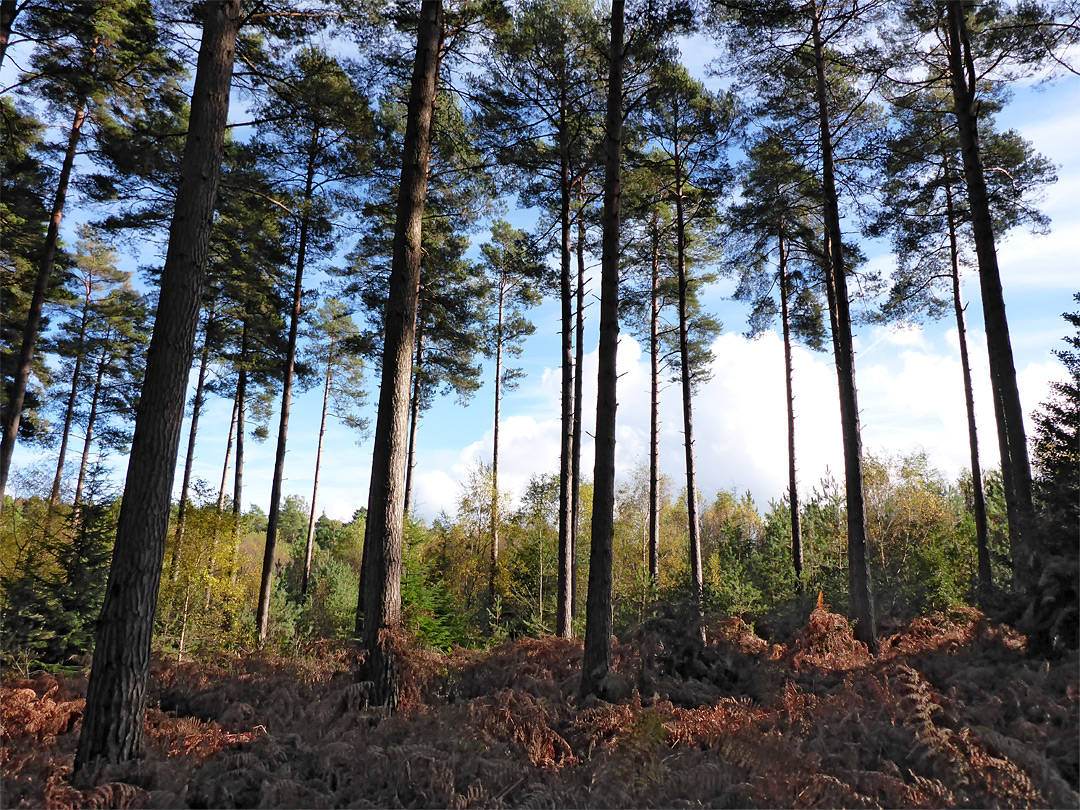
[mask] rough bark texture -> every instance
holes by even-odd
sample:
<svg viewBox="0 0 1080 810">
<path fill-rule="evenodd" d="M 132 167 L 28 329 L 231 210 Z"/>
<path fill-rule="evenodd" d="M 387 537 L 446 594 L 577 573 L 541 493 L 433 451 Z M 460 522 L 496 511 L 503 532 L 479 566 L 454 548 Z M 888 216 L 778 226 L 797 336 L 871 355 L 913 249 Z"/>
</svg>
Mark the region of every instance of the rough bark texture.
<svg viewBox="0 0 1080 810">
<path fill-rule="evenodd" d="M 77 777 L 89 776 L 96 761 L 120 762 L 141 754 L 151 643 L 185 399 L 187 373 L 192 359 L 227 121 L 235 42 L 240 22 L 240 0 L 225 0 L 207 5 L 176 204 L 161 285 L 158 312 L 149 351 L 108 584 L 96 632 L 95 649 L 75 767 Z"/>
<path fill-rule="evenodd" d="M 854 364 L 854 354 L 846 275 L 843 257 L 842 241 L 832 148 L 832 135 L 828 111 L 828 92 L 825 74 L 825 59 L 817 4 L 812 17 L 812 32 L 815 60 L 822 159 L 823 189 L 825 201 L 824 215 L 829 251 L 826 263 L 831 293 L 830 302 L 832 311 L 834 355 L 838 381 L 845 463 L 845 486 L 848 523 L 848 557 L 850 598 L 855 637 L 876 654 L 878 648 L 867 549 L 860 430 Z"/>
<path fill-rule="evenodd" d="M 1026 587 L 1031 577 L 1030 549 L 1026 540 L 1033 516 L 1031 473 L 1023 417 L 996 253 L 995 241 L 978 138 L 978 124 L 975 109 L 974 69 L 971 63 L 963 3 L 958 0 L 949 0 L 947 6 L 949 34 L 949 54 L 951 82 L 978 265 L 993 396 L 995 401 L 1003 477 L 1007 496 L 1012 502 L 1009 512 L 1010 545 L 1013 559 L 1013 586 Z"/>
<path fill-rule="evenodd" d="M 18 435 L 19 426 L 41 321 L 44 304 L 54 264 L 59 232 L 75 157 L 83 126 L 86 119 L 85 102 L 80 102 L 76 107 L 58 183 L 34 288 L 28 311 L 15 373 L 15 386 L 8 404 L 3 436 L 0 440 L 0 509 L 2 505 L 11 460 Z"/>
<path fill-rule="evenodd" d="M 390 281 L 385 320 L 385 336 L 379 406 L 375 432 L 361 588 L 363 622 L 362 643 L 367 655 L 363 675 L 372 682 L 372 702 L 393 707 L 397 701 L 393 657 L 388 636 L 400 623 L 401 583 L 407 421 L 421 262 L 421 236 L 431 150 L 431 131 L 443 28 L 443 8 L 440 0 L 425 0 L 421 6 L 417 46 L 408 109 Z"/>
<path fill-rule="evenodd" d="M 301 318 L 303 289 L 302 285 L 310 223 L 308 211 L 313 192 L 317 135 L 317 128 L 313 130 L 311 147 L 308 153 L 304 194 L 304 212 L 301 219 L 286 362 L 285 362 L 276 451 L 260 585 L 260 593 L 256 618 L 260 642 L 266 639 L 269 629 L 271 592 L 274 564 L 274 555 L 280 518 L 280 505 L 295 366 L 299 324 Z"/>
<path fill-rule="evenodd" d="M 957 324 L 965 397 L 965 404 L 968 426 L 972 481 L 973 507 L 976 529 L 976 537 L 979 585 L 985 588 L 992 585 L 992 577 L 989 550 L 986 508 L 979 455 L 971 371 L 963 303 L 961 293 L 958 241 L 957 237 L 952 184 L 947 181 L 945 185 L 947 213 L 949 232 L 954 311 Z M 948 177 L 948 166 L 946 165 L 946 177 Z"/>
<path fill-rule="evenodd" d="M 14 21 L 19 11 L 18 7 L 17 0 L 2 0 L 0 3 L 0 66 L 2 66 L 8 44 L 13 27 Z"/>
<path fill-rule="evenodd" d="M 781 297 L 781 314 L 784 345 L 786 397 L 787 411 L 788 442 L 789 501 L 791 518 L 791 532 L 793 565 L 801 587 L 804 562 L 797 482 L 797 474 L 795 444 L 795 427 L 789 299 L 789 279 L 787 273 L 787 244 L 782 232 L 778 240 L 780 293 Z"/>
<path fill-rule="evenodd" d="M 622 93 L 624 0 L 613 0 L 611 14 L 611 36 L 605 148 L 606 159 L 604 189 L 598 384 L 595 441 L 594 496 L 581 694 L 602 696 L 611 661 L 612 599 L 612 561 L 614 526 L 616 405 L 619 277 L 622 131 Z"/>
</svg>

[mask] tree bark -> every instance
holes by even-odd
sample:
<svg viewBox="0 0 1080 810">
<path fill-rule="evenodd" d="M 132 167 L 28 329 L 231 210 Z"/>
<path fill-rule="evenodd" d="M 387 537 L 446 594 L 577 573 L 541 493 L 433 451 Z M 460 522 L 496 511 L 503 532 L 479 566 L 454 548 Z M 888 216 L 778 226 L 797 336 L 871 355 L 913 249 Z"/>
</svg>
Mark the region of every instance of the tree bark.
<svg viewBox="0 0 1080 810">
<path fill-rule="evenodd" d="M 650 334 L 649 339 L 650 357 L 650 457 L 648 563 L 650 581 L 654 591 L 659 588 L 659 524 L 660 520 L 659 497 L 659 394 L 660 350 L 659 333 L 660 315 L 659 272 L 660 264 L 660 237 L 658 225 L 654 220 L 652 224 L 652 255 L 650 285 Z"/>
<path fill-rule="evenodd" d="M 571 284 L 571 199 L 572 183 L 569 151 L 568 112 L 565 88 L 560 102 L 558 135 L 560 155 L 560 249 L 561 355 L 561 394 L 560 441 L 558 575 L 556 609 L 556 635 L 563 638 L 572 636 L 572 551 L 571 528 L 573 432 L 573 314 Z"/>
<path fill-rule="evenodd" d="M 321 459 L 324 439 L 335 354 L 333 339 L 331 339 L 327 361 L 327 366 L 318 440 L 310 514 L 305 546 L 305 560 L 301 585 L 301 594 L 306 596 L 308 589 L 312 561 L 316 519 L 316 510 L 321 464 Z"/>
<path fill-rule="evenodd" d="M 820 28 L 819 7 L 815 2 L 812 11 L 812 35 L 815 61 L 822 160 L 825 229 L 828 235 L 829 254 L 826 261 L 827 285 L 830 289 L 830 303 L 832 312 L 834 353 L 839 392 L 845 464 L 845 485 L 848 519 L 848 550 L 849 584 L 855 638 L 865 643 L 872 654 L 878 651 L 872 591 L 867 552 L 860 428 L 855 380 L 853 343 L 835 176 L 831 128 L 829 118 L 824 49 Z"/>
<path fill-rule="evenodd" d="M 242 511 L 242 497 L 246 410 L 248 346 L 249 327 L 247 318 L 244 318 L 241 340 L 240 367 L 238 378 L 236 397 L 237 426 L 236 433 L 236 452 L 233 494 L 233 515 L 237 520 L 237 524 Z"/>
<path fill-rule="evenodd" d="M 71 390 L 65 412 L 64 424 L 56 471 L 50 494 L 49 502 L 51 507 L 55 507 L 59 497 L 68 442 L 74 415 L 75 405 L 78 393 L 78 386 L 81 375 L 81 368 L 93 286 L 92 276 L 86 283 L 86 292 L 76 345 L 75 361 L 72 378 Z"/>
<path fill-rule="evenodd" d="M 681 367 L 682 408 L 683 412 L 689 546 L 689 560 L 692 590 L 697 601 L 701 604 L 703 599 L 703 569 L 698 510 L 692 410 L 692 387 L 689 348 L 689 326 L 687 306 L 688 278 L 686 263 L 686 242 L 682 166 L 678 138 L 678 110 L 676 106 L 675 113 L 674 165 L 675 179 L 676 236 L 678 287 L 679 342 Z M 704 642 L 704 626 L 703 617 L 699 627 L 699 634 Z"/>
<path fill-rule="evenodd" d="M 10 38 L 13 27 L 14 21 L 19 11 L 17 0 L 0 0 L 0 66 L 2 66 Z"/>
<path fill-rule="evenodd" d="M 600 321 L 598 357 L 599 362 L 595 441 L 594 495 L 581 694 L 602 696 L 611 661 L 612 599 L 612 561 L 614 526 L 616 401 L 619 286 L 622 131 L 622 96 L 624 0 L 612 0 L 611 35 L 605 147 L 605 164 Z"/>
<path fill-rule="evenodd" d="M 792 357 L 789 300 L 789 279 L 787 269 L 787 245 L 783 231 L 778 234 L 779 275 L 781 302 L 781 312 L 784 346 L 788 441 L 789 500 L 791 519 L 791 533 L 793 566 L 801 589 L 803 582 L 804 555 L 802 541 L 801 519 L 797 483 Z"/>
<path fill-rule="evenodd" d="M 299 325 L 302 310 L 303 280 L 310 223 L 309 207 L 313 195 L 318 128 L 314 126 L 307 160 L 303 207 L 303 212 L 301 217 L 287 353 L 284 374 L 275 461 L 260 587 L 260 593 L 256 619 L 260 642 L 265 640 L 269 631 L 270 605 L 275 551 L 280 513 L 281 495 L 291 403 Z"/>
<path fill-rule="evenodd" d="M 959 253 L 952 185 L 949 175 L 949 167 L 947 161 L 945 167 L 946 177 L 946 207 L 949 231 L 951 269 L 954 310 L 957 325 L 965 398 L 965 407 L 968 425 L 973 497 L 973 507 L 976 529 L 977 563 L 979 584 L 985 589 L 992 585 L 992 576 L 989 550 L 987 517 L 978 446 L 977 427 L 975 417 L 972 379 L 960 279 Z"/>
<path fill-rule="evenodd" d="M 500 279 L 497 310 L 495 372 L 494 395 L 495 393 L 494 410 L 492 476 L 491 511 L 491 529 L 492 543 L 489 588 L 489 603 L 493 608 L 496 600 L 499 557 L 499 523 L 498 508 L 499 490 L 498 483 L 499 461 L 499 434 L 501 414 L 502 359 L 503 341 L 504 303 L 506 291 L 506 279 L 503 275 Z"/>
<path fill-rule="evenodd" d="M 80 100 L 76 107 L 58 183 L 34 289 L 28 311 L 15 373 L 15 385 L 5 416 L 4 431 L 0 446 L 0 510 L 2 506 L 12 456 L 17 439 L 20 420 L 42 318 L 43 308 L 54 266 L 60 226 L 78 144 L 86 117 L 86 100 Z"/>
<path fill-rule="evenodd" d="M 74 771 L 80 780 L 92 774 L 97 761 L 120 762 L 139 756 L 142 745 L 151 641 L 167 532 L 171 494 L 185 401 L 186 371 L 191 366 L 227 121 L 235 41 L 240 22 L 240 0 L 226 0 L 206 5 L 203 34 L 190 110 L 190 118 L 157 313 L 131 449 L 110 574 L 96 632 L 95 650 Z"/>
<path fill-rule="evenodd" d="M 415 339 L 415 358 L 412 371 L 412 391 L 409 407 L 409 419 L 408 452 L 406 464 L 406 469 L 404 515 L 410 514 L 412 506 L 413 481 L 416 461 L 416 445 L 422 388 L 421 372 L 424 354 L 423 331 L 423 325 L 418 322 Z"/>
<path fill-rule="evenodd" d="M 585 243 L 586 233 L 584 214 L 584 178 L 581 182 L 577 243 L 577 283 L 576 294 L 574 384 L 571 478 L 570 586 L 571 594 L 571 624 L 579 612 L 578 584 L 579 580 L 579 541 L 582 431 L 584 334 Z"/>
<path fill-rule="evenodd" d="M 421 6 L 416 53 L 409 100 L 386 317 L 381 389 L 374 441 L 360 599 L 363 614 L 362 643 L 367 654 L 363 674 L 373 683 L 372 702 L 393 708 L 397 704 L 395 666 L 389 636 L 400 623 L 405 470 L 409 388 L 415 334 L 421 263 L 422 228 L 431 152 L 431 134 L 443 31 L 443 10 L 441 0 L 424 0 Z"/>
<path fill-rule="evenodd" d="M 1029 544 L 1027 538 L 1034 517 L 1030 466 L 1023 417 L 996 253 L 995 241 L 978 138 L 978 125 L 975 107 L 975 78 L 962 2 L 950 0 L 947 4 L 949 65 L 965 180 L 967 186 L 978 265 L 993 396 L 995 401 L 1003 477 L 1007 499 L 1011 496 L 1012 508 L 1009 512 L 1010 546 L 1013 559 L 1013 585 L 1021 589 L 1029 586 L 1032 575 Z"/>
</svg>

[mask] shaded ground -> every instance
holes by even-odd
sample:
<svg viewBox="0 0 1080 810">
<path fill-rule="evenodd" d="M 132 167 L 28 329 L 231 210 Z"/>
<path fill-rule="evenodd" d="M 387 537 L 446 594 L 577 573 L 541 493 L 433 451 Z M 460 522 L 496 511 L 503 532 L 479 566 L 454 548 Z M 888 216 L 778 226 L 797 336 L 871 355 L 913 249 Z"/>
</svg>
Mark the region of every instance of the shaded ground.
<svg viewBox="0 0 1080 810">
<path fill-rule="evenodd" d="M 738 618 L 710 626 L 708 647 L 697 645 L 678 616 L 655 620 L 615 649 L 614 672 L 606 685 L 615 703 L 579 699 L 580 641 L 521 639 L 485 653 L 459 651 L 449 656 L 408 649 L 403 652 L 401 710 L 391 718 L 366 707 L 364 685 L 354 683 L 355 652 L 322 647 L 300 661 L 262 655 L 190 664 L 155 663 L 144 760 L 102 770 L 97 788 L 80 792 L 68 784 L 85 696 L 85 680 L 40 675 L 32 680 L 5 680 L 2 691 L 4 807 L 947 807 L 1079 807 L 1080 675 L 1077 655 L 1051 663 L 1026 656 L 1023 638 L 968 611 L 919 619 L 886 639 L 876 660 L 855 640 L 845 620 L 820 606 L 791 645 L 768 645 Z"/>
</svg>

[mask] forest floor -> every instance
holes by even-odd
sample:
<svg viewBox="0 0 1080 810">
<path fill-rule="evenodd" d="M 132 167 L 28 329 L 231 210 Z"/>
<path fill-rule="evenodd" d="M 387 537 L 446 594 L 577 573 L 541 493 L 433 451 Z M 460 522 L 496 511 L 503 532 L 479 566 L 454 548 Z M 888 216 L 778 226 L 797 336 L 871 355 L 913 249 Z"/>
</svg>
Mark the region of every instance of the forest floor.
<svg viewBox="0 0 1080 810">
<path fill-rule="evenodd" d="M 457 650 L 448 656 L 405 647 L 400 658 L 401 699 L 393 716 L 365 706 L 365 685 L 356 683 L 357 652 L 324 645 L 295 660 L 261 654 L 180 664 L 155 660 L 146 723 L 146 757 L 134 763 L 103 768 L 95 788 L 79 791 L 69 783 L 87 686 L 84 677 L 5 678 L 2 690 L 2 807 L 880 807 L 1080 807 L 1080 671 L 1076 654 L 1051 663 L 1028 656 L 1022 637 L 970 610 L 920 618 L 884 637 L 876 659 L 854 640 L 846 620 L 821 606 L 788 644 L 768 644 L 737 618 L 711 625 L 704 649 L 678 616 L 654 620 L 614 647 L 614 671 L 606 683 L 612 702 L 579 698 L 581 642 L 551 638 L 514 640 L 487 652 Z"/>
</svg>

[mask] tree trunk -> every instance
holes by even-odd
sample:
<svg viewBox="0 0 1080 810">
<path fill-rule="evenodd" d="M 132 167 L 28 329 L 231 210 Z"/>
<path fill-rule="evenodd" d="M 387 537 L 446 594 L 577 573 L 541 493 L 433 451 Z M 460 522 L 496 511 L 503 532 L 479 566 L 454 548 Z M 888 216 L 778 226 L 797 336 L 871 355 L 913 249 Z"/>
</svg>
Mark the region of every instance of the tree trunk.
<svg viewBox="0 0 1080 810">
<path fill-rule="evenodd" d="M 659 337 L 660 307 L 659 280 L 660 252 L 660 237 L 658 225 L 654 220 L 652 224 L 652 255 L 650 301 L 650 440 L 649 526 L 648 553 L 649 577 L 654 591 L 659 587 L 659 397 L 660 348 Z"/>
<path fill-rule="evenodd" d="M 26 390 L 31 372 L 35 348 L 41 323 L 43 309 L 55 261 L 55 255 L 59 237 L 59 228 L 63 214 L 74 161 L 83 125 L 86 119 L 85 100 L 80 100 L 76 107 L 58 183 L 35 284 L 23 332 L 19 357 L 16 365 L 14 387 L 5 417 L 3 438 L 0 442 L 0 505 L 1 509 L 13 452 L 17 439 Z"/>
<path fill-rule="evenodd" d="M 4 58 L 12 30 L 14 21 L 19 11 L 17 0 L 2 0 L 0 3 L 0 66 L 2 66 Z"/>
<path fill-rule="evenodd" d="M 599 364 L 595 440 L 594 496 L 581 694 L 602 696 L 611 661 L 612 599 L 612 560 L 614 527 L 616 403 L 619 285 L 622 131 L 622 95 L 624 0 L 613 0 L 611 14 L 611 36 L 605 148 L 606 153 L 602 248 L 601 304 L 598 357 Z"/>
<path fill-rule="evenodd" d="M 373 683 L 372 702 L 393 708 L 396 704 L 395 664 L 388 636 L 400 623 L 405 468 L 409 386 L 413 354 L 421 263 L 422 228 L 431 151 L 431 133 L 443 31 L 442 0 L 426 0 L 421 4 L 417 46 L 409 100 L 386 315 L 381 387 L 374 442 L 360 599 L 363 616 L 362 644 L 367 654 L 363 674 Z"/>
<path fill-rule="evenodd" d="M 787 271 L 787 245 L 783 231 L 778 234 L 779 275 L 781 302 L 781 312 L 784 346 L 788 441 L 789 500 L 791 519 L 791 534 L 793 563 L 800 590 L 803 583 L 804 558 L 797 481 L 795 442 L 795 426 L 791 336 L 790 332 L 789 287 L 790 282 Z"/>
<path fill-rule="evenodd" d="M 85 485 L 90 449 L 92 445 L 94 427 L 96 422 L 103 379 L 109 357 L 107 349 L 103 349 L 96 376 L 87 423 L 73 503 L 73 514 L 75 523 L 79 522 L 81 509 L 82 495 Z"/>
<path fill-rule="evenodd" d="M 976 527 L 977 561 L 979 585 L 986 589 L 992 585 L 992 577 L 989 550 L 987 516 L 979 456 L 977 429 L 975 417 L 973 389 L 964 310 L 961 293 L 959 254 L 952 186 L 947 160 L 945 166 L 946 179 L 945 188 L 949 232 L 954 311 L 957 325 L 965 398 L 965 406 L 968 425 L 973 497 L 973 508 Z"/>
<path fill-rule="evenodd" d="M 1023 417 L 996 253 L 995 241 L 978 138 L 978 124 L 975 109 L 975 79 L 962 3 L 957 0 L 947 2 L 949 55 L 951 81 L 977 257 L 993 394 L 995 400 L 1002 468 L 1007 497 L 1011 494 L 1014 508 L 1009 512 L 1010 544 L 1013 560 L 1013 587 L 1026 588 L 1032 576 L 1029 544 L 1027 540 L 1034 514 L 1033 509 L 1031 475 Z"/>
<path fill-rule="evenodd" d="M 408 451 L 406 469 L 404 515 L 410 514 L 412 506 L 413 479 L 415 470 L 416 458 L 416 445 L 422 388 L 421 372 L 424 354 L 423 331 L 423 325 L 418 322 L 415 339 L 416 344 L 415 355 L 412 372 L 412 391 L 409 407 L 409 420 Z"/>
<path fill-rule="evenodd" d="M 222 474 L 217 504 L 217 508 L 219 512 L 223 511 L 224 507 L 227 482 L 228 475 L 238 419 L 238 398 L 234 396 L 230 427 L 228 435 Z"/>
<path fill-rule="evenodd" d="M 561 387 L 559 506 L 559 551 L 555 635 L 564 638 L 572 636 L 572 556 L 571 525 L 573 433 L 573 314 L 571 284 L 571 198 L 572 184 L 569 150 L 568 111 L 565 89 L 560 101 L 558 134 L 560 155 L 560 250 L 561 354 Z"/>
<path fill-rule="evenodd" d="M 299 325 L 302 307 L 303 279 L 310 222 L 309 208 L 313 193 L 318 130 L 315 126 L 312 134 L 306 169 L 306 177 L 297 256 L 287 352 L 283 378 L 283 384 L 276 452 L 260 586 L 260 593 L 256 619 L 260 643 L 265 640 L 269 630 L 271 592 L 274 564 L 274 556 L 280 517 L 280 505 L 291 403 Z"/>
<path fill-rule="evenodd" d="M 240 368 L 238 378 L 236 397 L 237 427 L 236 434 L 236 452 L 233 494 L 233 514 L 237 522 L 237 530 L 239 523 L 239 518 L 242 512 L 242 497 L 246 411 L 246 399 L 249 325 L 246 318 L 243 323 L 241 343 Z"/>
<path fill-rule="evenodd" d="M 687 306 L 688 286 L 688 277 L 686 265 L 686 244 L 682 165 L 676 133 L 674 152 L 677 268 L 678 280 L 679 340 L 681 364 L 681 378 L 685 460 L 686 469 L 689 546 L 689 559 L 692 590 L 700 605 L 703 599 L 703 569 L 698 510 L 692 410 L 692 387 L 689 348 L 689 326 Z M 704 643 L 704 625 L 703 616 L 698 631 Z M 676 127 L 678 127 L 678 112 L 676 108 Z"/>
<path fill-rule="evenodd" d="M 177 582 L 182 554 L 185 521 L 187 512 L 188 494 L 193 465 L 199 419 L 203 405 L 205 382 L 209 358 L 209 333 L 213 312 L 208 317 L 205 329 L 204 344 L 202 348 L 196 388 L 193 401 L 193 410 L 188 437 L 186 457 L 177 515 L 177 524 L 175 534 L 175 543 L 170 563 L 171 580 Z"/>
<path fill-rule="evenodd" d="M 316 509 L 322 453 L 331 385 L 334 359 L 334 347 L 332 338 L 328 356 L 321 416 L 317 447 L 310 515 L 305 547 L 305 560 L 301 585 L 301 594 L 306 596 L 309 582 L 313 552 L 316 518 Z"/>
<path fill-rule="evenodd" d="M 59 497 L 68 442 L 74 415 L 82 364 L 86 330 L 88 322 L 92 290 L 92 277 L 87 283 L 87 293 L 85 298 L 76 345 L 76 350 L 71 389 L 65 412 L 64 424 L 56 471 L 49 499 L 50 507 L 55 507 Z"/>
<path fill-rule="evenodd" d="M 75 767 L 78 779 L 92 774 L 97 761 L 119 762 L 135 758 L 141 753 L 152 633 L 161 575 L 172 488 L 185 402 L 186 374 L 192 361 L 227 119 L 235 42 L 240 20 L 240 1 L 226 0 L 206 6 L 204 28 L 190 110 L 190 118 L 157 313 L 131 449 L 110 574 L 96 632 L 95 649 Z"/>
<path fill-rule="evenodd" d="M 496 600 L 499 557 L 498 486 L 499 436 L 501 409 L 502 360 L 503 340 L 504 302 L 506 290 L 506 279 L 503 275 L 500 279 L 498 299 L 496 334 L 495 380 L 494 389 L 495 396 L 494 409 L 491 509 L 491 529 L 492 543 L 489 588 L 489 603 L 493 608 Z"/>
<path fill-rule="evenodd" d="M 577 241 L 577 270 L 574 380 L 571 480 L 570 586 L 571 594 L 571 623 L 579 613 L 578 583 L 579 579 L 579 540 L 582 430 L 584 334 L 585 242 L 586 232 L 584 214 L 584 182 L 582 178 Z"/>
<path fill-rule="evenodd" d="M 831 290 L 830 301 L 834 331 L 834 358 L 837 371 L 845 462 L 845 485 L 848 519 L 848 549 L 849 585 L 855 637 L 864 643 L 873 654 L 877 652 L 876 626 L 867 551 L 860 430 L 855 377 L 853 344 L 835 177 L 831 127 L 829 121 L 824 49 L 820 28 L 819 7 L 814 3 L 812 17 L 812 33 L 816 73 L 821 145 L 825 227 L 828 234 L 829 254 L 826 261 L 827 285 Z"/>
</svg>

